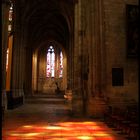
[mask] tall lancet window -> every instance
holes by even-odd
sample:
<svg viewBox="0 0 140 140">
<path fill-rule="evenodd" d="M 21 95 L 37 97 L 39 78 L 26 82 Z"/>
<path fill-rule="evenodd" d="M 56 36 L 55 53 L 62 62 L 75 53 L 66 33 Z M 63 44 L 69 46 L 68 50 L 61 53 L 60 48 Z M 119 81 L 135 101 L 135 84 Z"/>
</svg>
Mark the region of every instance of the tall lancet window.
<svg viewBox="0 0 140 140">
<path fill-rule="evenodd" d="M 13 4 L 12 2 L 9 9 L 8 18 L 8 26 L 9 40 L 12 35 L 12 31 L 13 17 Z M 9 44 L 12 42 L 8 41 L 8 45 L 6 55 L 6 73 L 8 69 L 9 57 Z M 11 49 L 10 48 L 10 50 L 11 50 Z"/>
<path fill-rule="evenodd" d="M 55 54 L 53 46 L 50 46 L 47 51 L 47 64 L 46 69 L 47 73 L 47 77 L 54 77 L 55 75 Z"/>
<path fill-rule="evenodd" d="M 13 5 L 12 3 L 9 9 L 9 14 L 8 21 L 9 19 L 8 28 L 8 32 L 10 33 L 12 31 L 12 27 L 13 17 Z"/>
<path fill-rule="evenodd" d="M 60 70 L 59 77 L 63 77 L 63 55 L 61 50 L 60 55 L 60 67 L 59 65 Z"/>
</svg>

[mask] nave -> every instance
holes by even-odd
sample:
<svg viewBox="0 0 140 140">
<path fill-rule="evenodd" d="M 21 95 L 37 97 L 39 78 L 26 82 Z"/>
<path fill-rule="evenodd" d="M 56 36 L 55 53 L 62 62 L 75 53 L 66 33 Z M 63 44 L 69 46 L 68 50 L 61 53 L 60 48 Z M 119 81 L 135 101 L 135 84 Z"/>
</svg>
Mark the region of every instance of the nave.
<svg viewBox="0 0 140 140">
<path fill-rule="evenodd" d="M 7 110 L 6 109 L 3 123 L 2 136 L 2 140 L 128 140 L 126 135 L 121 135 L 120 136 L 119 131 L 115 131 L 104 122 L 104 119 L 100 119 L 90 118 L 85 117 L 73 116 L 70 111 L 68 105 L 63 97 L 56 97 L 35 96 L 33 97 L 29 97 L 25 99 L 25 104 L 15 109 L 11 110 Z"/>
</svg>

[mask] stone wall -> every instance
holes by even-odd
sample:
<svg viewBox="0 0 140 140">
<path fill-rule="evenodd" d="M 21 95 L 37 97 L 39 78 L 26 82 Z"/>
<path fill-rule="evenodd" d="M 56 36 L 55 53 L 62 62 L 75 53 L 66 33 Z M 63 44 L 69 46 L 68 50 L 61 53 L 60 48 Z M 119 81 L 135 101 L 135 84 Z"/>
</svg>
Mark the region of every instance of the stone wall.
<svg viewBox="0 0 140 140">
<path fill-rule="evenodd" d="M 127 26 L 126 19 L 126 4 L 138 5 L 138 1 L 136 0 L 118 0 L 114 2 L 113 0 L 104 0 L 104 13 L 105 19 L 104 17 L 105 27 L 105 39 L 106 53 L 107 75 L 106 83 L 107 85 L 107 95 L 112 98 L 116 98 L 117 101 L 118 99 L 118 98 L 127 100 L 131 99 L 138 100 L 138 62 L 136 58 L 128 58 L 126 53 L 127 51 L 127 40 L 126 35 L 127 35 L 126 31 Z M 124 78 L 124 85 L 122 86 L 112 86 L 112 68 L 123 68 Z"/>
<path fill-rule="evenodd" d="M 110 0 L 79 0 L 75 7 L 75 56 L 74 60 L 75 64 L 75 77 L 74 81 L 75 83 L 75 88 L 76 94 L 74 91 L 73 97 L 77 102 L 74 107 L 74 111 L 85 111 L 89 116 L 100 117 L 104 113 L 106 105 L 105 100 L 108 96 L 111 104 L 116 105 L 123 105 L 129 104 L 132 100 L 137 102 L 138 98 L 138 62 L 137 58 L 127 58 L 126 49 L 127 49 L 126 36 L 126 4 L 131 4 L 138 5 L 138 0 L 116 0 L 118 1 Z M 112 86 L 112 68 L 123 68 L 123 86 Z M 86 79 L 83 79 L 83 74 L 86 75 Z M 77 93 L 79 98 L 76 97 Z M 86 97 L 86 100 L 83 98 Z M 83 107 L 86 106 L 86 109 Z"/>
</svg>

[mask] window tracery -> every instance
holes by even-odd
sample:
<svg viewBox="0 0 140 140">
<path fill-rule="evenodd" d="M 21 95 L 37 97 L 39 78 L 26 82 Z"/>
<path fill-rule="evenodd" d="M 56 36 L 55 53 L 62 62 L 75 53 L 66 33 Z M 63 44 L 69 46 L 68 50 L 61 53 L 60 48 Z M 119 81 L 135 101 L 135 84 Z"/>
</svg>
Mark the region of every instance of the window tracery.
<svg viewBox="0 0 140 140">
<path fill-rule="evenodd" d="M 48 50 L 47 51 L 46 69 L 46 77 L 59 77 L 59 78 L 63 77 L 63 54 L 61 50 L 60 50 L 58 54 L 57 50 L 55 53 L 54 48 L 53 46 L 49 46 Z"/>
</svg>

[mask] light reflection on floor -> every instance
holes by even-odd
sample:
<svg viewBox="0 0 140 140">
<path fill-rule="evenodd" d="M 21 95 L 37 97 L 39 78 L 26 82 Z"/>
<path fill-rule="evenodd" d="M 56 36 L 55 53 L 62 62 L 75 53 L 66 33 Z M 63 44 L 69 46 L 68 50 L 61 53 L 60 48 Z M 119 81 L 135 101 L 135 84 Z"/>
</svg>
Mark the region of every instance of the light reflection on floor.
<svg viewBox="0 0 140 140">
<path fill-rule="evenodd" d="M 3 139 L 1 140 L 125 140 L 125 139 L 121 137 L 114 132 L 103 123 L 101 122 L 61 122 L 59 123 L 52 123 L 45 125 L 25 125 L 20 127 L 13 131 L 14 130 L 9 130 L 5 132 L 3 129 Z"/>
</svg>

